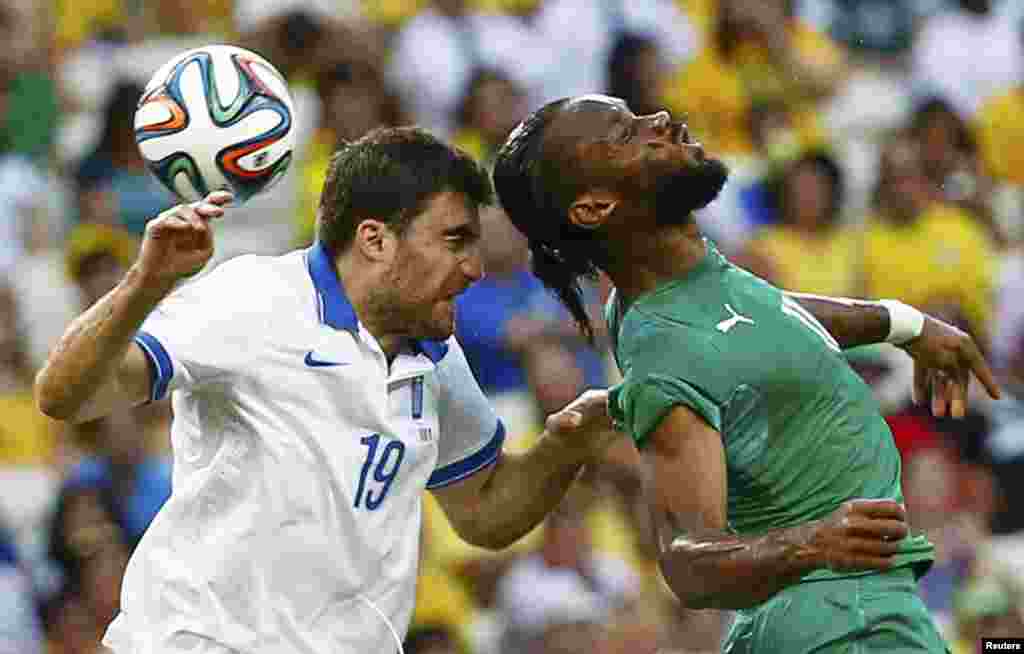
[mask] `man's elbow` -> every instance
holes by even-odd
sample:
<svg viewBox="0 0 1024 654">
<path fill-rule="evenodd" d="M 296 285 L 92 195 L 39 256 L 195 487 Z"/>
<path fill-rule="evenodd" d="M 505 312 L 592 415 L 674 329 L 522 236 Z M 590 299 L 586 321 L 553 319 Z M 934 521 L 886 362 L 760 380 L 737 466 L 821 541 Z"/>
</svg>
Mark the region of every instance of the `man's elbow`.
<svg viewBox="0 0 1024 654">
<path fill-rule="evenodd" d="M 35 376 L 33 392 L 36 406 L 41 413 L 50 418 L 63 421 L 73 418 L 73 409 L 56 387 L 48 374 L 48 370 L 44 367 Z"/>
<path fill-rule="evenodd" d="M 458 536 L 467 543 L 474 546 L 494 551 L 502 550 L 510 546 L 520 539 L 519 535 L 511 534 L 495 525 L 484 524 L 475 519 L 452 519 L 451 524 Z"/>
<path fill-rule="evenodd" d="M 465 528 L 455 530 L 463 540 L 473 546 L 494 551 L 499 551 L 505 549 L 515 543 L 519 537 L 511 537 L 496 531 L 465 527 Z"/>
<path fill-rule="evenodd" d="M 691 610 L 722 609 L 731 602 L 723 593 L 699 575 L 691 573 L 690 566 L 680 561 L 668 561 L 662 557 L 659 565 L 663 579 L 683 607 Z"/>
</svg>

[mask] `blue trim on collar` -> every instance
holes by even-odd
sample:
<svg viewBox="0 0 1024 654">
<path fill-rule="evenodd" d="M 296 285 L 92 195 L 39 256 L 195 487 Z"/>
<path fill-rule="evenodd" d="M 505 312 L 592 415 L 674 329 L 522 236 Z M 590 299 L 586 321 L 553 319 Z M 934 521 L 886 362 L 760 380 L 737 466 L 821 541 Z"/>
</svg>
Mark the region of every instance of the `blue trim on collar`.
<svg viewBox="0 0 1024 654">
<path fill-rule="evenodd" d="M 318 313 L 320 321 L 336 329 L 343 329 L 358 333 L 358 317 L 346 294 L 343 286 L 337 275 L 332 258 L 321 242 L 317 241 L 306 252 L 307 267 L 317 294 Z M 435 364 L 439 363 L 449 351 L 446 341 L 424 340 L 413 341 L 413 349 L 424 354 Z"/>
<path fill-rule="evenodd" d="M 414 348 L 425 355 L 435 364 L 439 363 L 446 355 L 449 348 L 447 342 L 434 340 L 418 340 L 413 343 Z"/>
<path fill-rule="evenodd" d="M 335 270 L 332 258 L 319 240 L 306 251 L 307 266 L 318 296 L 319 317 L 321 321 L 336 329 L 344 329 L 358 333 L 358 318 L 347 296 Z"/>
</svg>

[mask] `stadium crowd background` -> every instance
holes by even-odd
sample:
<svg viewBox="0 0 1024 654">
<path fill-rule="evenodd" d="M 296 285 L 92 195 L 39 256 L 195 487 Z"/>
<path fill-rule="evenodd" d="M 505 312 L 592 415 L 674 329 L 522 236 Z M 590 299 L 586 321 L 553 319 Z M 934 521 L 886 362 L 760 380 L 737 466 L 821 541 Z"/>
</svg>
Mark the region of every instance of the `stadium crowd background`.
<svg viewBox="0 0 1024 654">
<path fill-rule="evenodd" d="M 95 653 L 103 628 L 117 610 L 120 578 L 130 552 L 170 490 L 166 402 L 73 428 L 49 422 L 34 410 L 32 376 L 71 317 L 111 288 L 132 260 L 146 220 L 174 202 L 147 173 L 136 151 L 130 123 L 141 86 L 162 62 L 185 48 L 216 42 L 232 42 L 261 52 L 288 77 L 297 103 L 298 154 L 288 175 L 270 194 L 231 212 L 218 228 L 218 261 L 243 252 L 277 253 L 309 243 L 326 162 L 337 140 L 355 138 L 374 126 L 415 122 L 430 127 L 486 162 L 514 124 L 540 102 L 572 94 L 604 91 L 624 98 L 638 114 L 665 108 L 688 117 L 691 131 L 735 171 L 722 197 L 698 217 L 707 232 L 738 262 L 789 289 L 855 297 L 897 297 L 963 326 L 976 336 L 997 369 L 1009 397 L 995 404 L 976 394 L 966 421 L 939 420 L 910 402 L 909 359 L 886 345 L 850 351 L 850 360 L 874 387 L 903 455 L 905 492 L 911 521 L 937 544 L 937 563 L 921 583 L 923 596 L 958 653 L 974 651 L 977 636 L 1024 634 L 1024 2 L 972 0 L 208 0 L 1 0 L 0 10 L 0 258 L 0 654 Z M 507 552 L 492 554 L 461 543 L 427 496 L 418 604 L 406 651 L 412 654 L 594 654 L 715 651 L 726 615 L 679 609 L 657 576 L 635 451 L 625 443 L 589 474 L 546 525 Z M 520 445 L 537 436 L 542 417 L 588 387 L 616 381 L 605 347 L 586 348 L 557 304 L 529 273 L 525 244 L 497 208 L 484 215 L 487 278 L 468 291 L 458 304 L 458 332 L 477 377 Z M 600 282 L 591 289 L 595 308 L 608 289 Z"/>
</svg>

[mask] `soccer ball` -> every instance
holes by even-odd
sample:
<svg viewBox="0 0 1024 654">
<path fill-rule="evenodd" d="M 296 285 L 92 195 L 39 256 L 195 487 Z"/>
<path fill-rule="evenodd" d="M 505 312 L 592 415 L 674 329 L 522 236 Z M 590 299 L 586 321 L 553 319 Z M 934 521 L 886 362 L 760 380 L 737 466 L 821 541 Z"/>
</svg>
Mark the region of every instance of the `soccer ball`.
<svg viewBox="0 0 1024 654">
<path fill-rule="evenodd" d="M 233 193 L 237 205 L 268 189 L 283 176 L 291 163 L 295 131 L 293 102 L 283 76 L 267 61 L 253 52 L 229 45 L 210 45 L 180 54 L 161 67 L 146 85 L 135 115 L 134 126 L 136 142 L 149 169 L 163 185 L 185 202 L 193 202 L 216 190 L 227 190 Z"/>
</svg>

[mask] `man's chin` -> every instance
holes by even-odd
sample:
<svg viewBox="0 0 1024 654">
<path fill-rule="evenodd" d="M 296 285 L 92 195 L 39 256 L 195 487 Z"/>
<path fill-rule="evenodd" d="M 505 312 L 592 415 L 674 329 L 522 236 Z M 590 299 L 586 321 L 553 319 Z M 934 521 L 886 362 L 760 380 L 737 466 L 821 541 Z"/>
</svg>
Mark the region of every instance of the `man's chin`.
<svg viewBox="0 0 1024 654">
<path fill-rule="evenodd" d="M 666 178 L 655 193 L 657 213 L 660 219 L 667 223 L 688 221 L 693 212 L 704 208 L 716 199 L 724 187 L 729 175 L 728 167 L 721 160 L 714 158 L 706 158 L 699 165 L 679 171 Z"/>
<path fill-rule="evenodd" d="M 417 337 L 419 339 L 442 341 L 446 340 L 453 335 L 455 327 L 454 316 L 451 317 L 435 318 L 428 323 L 422 324 Z"/>
</svg>

